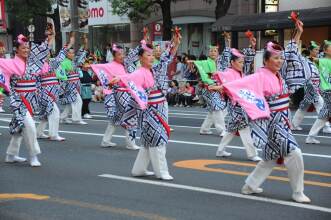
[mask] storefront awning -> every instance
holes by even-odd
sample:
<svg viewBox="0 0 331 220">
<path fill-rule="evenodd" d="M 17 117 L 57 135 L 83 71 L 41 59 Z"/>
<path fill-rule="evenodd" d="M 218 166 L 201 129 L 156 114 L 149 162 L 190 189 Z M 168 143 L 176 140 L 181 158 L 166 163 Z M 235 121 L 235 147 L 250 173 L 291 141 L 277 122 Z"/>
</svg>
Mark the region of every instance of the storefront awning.
<svg viewBox="0 0 331 220">
<path fill-rule="evenodd" d="M 255 31 L 259 30 L 276 29 L 282 29 L 294 27 L 292 21 L 288 19 L 289 14 L 290 16 L 291 11 L 283 11 L 281 12 L 263 13 L 259 14 L 245 15 L 227 15 L 223 17 L 218 19 L 212 26 L 212 31 L 245 31 L 248 29 Z M 303 20 L 305 27 L 322 26 L 331 26 L 331 7 L 320 7 L 322 8 L 307 9 L 299 10 L 300 15 L 298 16 Z"/>
</svg>

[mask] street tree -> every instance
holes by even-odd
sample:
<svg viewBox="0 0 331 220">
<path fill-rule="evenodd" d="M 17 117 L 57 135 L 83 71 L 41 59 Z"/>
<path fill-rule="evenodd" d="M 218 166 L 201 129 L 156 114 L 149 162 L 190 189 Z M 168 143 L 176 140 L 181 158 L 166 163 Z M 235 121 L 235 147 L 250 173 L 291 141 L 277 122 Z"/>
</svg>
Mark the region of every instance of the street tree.
<svg viewBox="0 0 331 220">
<path fill-rule="evenodd" d="M 225 16 L 231 4 L 231 0 L 203 0 L 210 4 L 214 1 L 216 1 L 215 14 L 215 16 L 216 20 L 221 17 Z"/>
<path fill-rule="evenodd" d="M 62 43 L 62 39 L 60 31 L 60 23 L 58 7 L 52 10 L 52 5 L 56 4 L 58 0 L 6 0 L 7 11 L 11 25 L 9 32 L 15 36 L 21 33 L 27 34 L 27 26 L 32 22 L 36 27 L 35 36 L 35 40 L 39 41 L 43 39 L 45 30 L 47 17 L 53 18 L 54 22 L 56 34 L 56 41 L 57 51 L 61 48 Z"/>
<path fill-rule="evenodd" d="M 161 10 L 162 14 L 163 26 L 163 40 L 170 40 L 172 35 L 171 29 L 173 24 L 171 16 L 171 3 L 177 0 L 112 0 L 113 13 L 122 16 L 127 14 L 132 22 L 138 23 L 150 17 L 152 13 Z"/>
<path fill-rule="evenodd" d="M 7 12 L 15 16 L 16 19 L 25 26 L 31 23 L 31 19 L 33 19 L 37 17 L 37 16 L 41 16 L 45 17 L 50 15 L 46 13 L 50 11 L 51 11 L 51 7 L 53 2 L 55 1 L 52 0 L 6 0 Z"/>
</svg>

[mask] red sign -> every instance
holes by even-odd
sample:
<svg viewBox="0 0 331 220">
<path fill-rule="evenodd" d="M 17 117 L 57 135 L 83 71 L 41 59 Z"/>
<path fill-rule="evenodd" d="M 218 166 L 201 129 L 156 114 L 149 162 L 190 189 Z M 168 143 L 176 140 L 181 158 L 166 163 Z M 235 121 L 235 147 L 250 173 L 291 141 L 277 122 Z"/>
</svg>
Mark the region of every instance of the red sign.
<svg viewBox="0 0 331 220">
<path fill-rule="evenodd" d="M 6 22 L 5 7 L 5 0 L 0 0 L 0 29 L 5 30 L 6 30 L 7 26 L 6 28 Z"/>
<path fill-rule="evenodd" d="M 88 14 L 90 18 L 94 18 L 103 17 L 104 15 L 104 8 L 102 7 L 98 7 L 100 8 L 91 8 L 88 10 Z"/>
<path fill-rule="evenodd" d="M 162 36 L 162 28 L 163 30 L 162 24 L 158 23 L 154 23 L 153 26 L 153 30 L 154 36 Z"/>
</svg>

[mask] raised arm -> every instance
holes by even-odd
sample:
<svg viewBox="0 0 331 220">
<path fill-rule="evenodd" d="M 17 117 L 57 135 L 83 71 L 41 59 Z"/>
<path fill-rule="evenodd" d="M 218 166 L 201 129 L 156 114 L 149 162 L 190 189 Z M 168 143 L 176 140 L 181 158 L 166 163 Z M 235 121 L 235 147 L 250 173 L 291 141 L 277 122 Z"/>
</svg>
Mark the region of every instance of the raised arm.
<svg viewBox="0 0 331 220">
<path fill-rule="evenodd" d="M 252 37 L 248 40 L 250 40 L 250 44 L 248 48 L 244 48 L 242 51 L 245 56 L 244 60 L 244 64 L 243 71 L 245 75 L 249 75 L 249 74 L 253 73 L 254 69 L 253 67 L 255 55 L 256 55 L 256 49 L 255 51 L 256 45 L 256 38 L 254 37 Z"/>
<path fill-rule="evenodd" d="M 301 35 L 303 31 L 303 24 L 299 19 L 296 23 L 296 32 L 295 36 L 289 43 L 286 47 L 284 55 L 285 60 L 283 65 L 281 69 L 281 74 L 289 88 L 291 93 L 295 92 L 298 89 L 304 86 L 311 77 L 311 75 L 307 68 L 307 63 L 303 56 L 299 53 L 298 44 L 300 40 Z"/>
<path fill-rule="evenodd" d="M 130 49 L 128 54 L 124 60 L 124 66 L 127 72 L 130 73 L 134 72 L 136 69 L 136 64 L 139 59 L 138 53 L 141 46 L 139 44 L 136 48 L 132 49 Z"/>
<path fill-rule="evenodd" d="M 231 52 L 231 37 L 230 33 L 226 32 L 224 32 L 225 47 L 221 54 L 217 59 L 216 61 L 217 71 L 223 71 L 227 68 L 228 68 L 230 64 Z"/>
<path fill-rule="evenodd" d="M 49 64 L 51 71 L 53 71 L 57 70 L 60 66 L 62 62 L 66 57 L 69 49 L 74 45 L 75 41 L 75 35 L 73 31 L 71 34 L 70 32 L 70 39 L 68 44 L 61 49 L 56 57 L 49 60 Z"/>
</svg>

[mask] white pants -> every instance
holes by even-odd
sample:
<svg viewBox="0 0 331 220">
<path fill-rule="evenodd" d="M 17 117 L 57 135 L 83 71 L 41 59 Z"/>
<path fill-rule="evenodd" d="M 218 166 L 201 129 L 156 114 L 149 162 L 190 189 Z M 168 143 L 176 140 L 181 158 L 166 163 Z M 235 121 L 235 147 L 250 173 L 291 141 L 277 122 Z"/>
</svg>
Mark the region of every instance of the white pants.
<svg viewBox="0 0 331 220">
<path fill-rule="evenodd" d="M 169 175 L 169 172 L 166 157 L 166 147 L 164 144 L 163 146 L 146 148 L 144 147 L 140 148 L 135 161 L 134 165 L 132 169 L 132 174 L 135 176 L 139 176 L 144 174 L 147 170 L 149 164 L 151 161 L 155 175 L 157 178 L 161 178 Z"/>
<path fill-rule="evenodd" d="M 56 103 L 53 103 L 54 107 L 53 112 L 48 116 L 48 120 L 42 120 L 39 124 L 37 128 L 37 136 L 40 136 L 44 131 L 46 129 L 47 123 L 48 121 L 49 127 L 49 132 L 48 132 L 50 137 L 58 137 L 59 135 L 58 131 L 59 129 L 60 112 L 58 107 Z"/>
<path fill-rule="evenodd" d="M 102 140 L 102 142 L 107 143 L 111 143 L 111 141 L 114 131 L 115 133 L 116 127 L 117 126 L 114 126 L 110 121 L 108 124 Z M 126 142 L 127 146 L 131 147 L 135 145 L 135 140 L 131 140 L 129 133 L 128 129 L 127 131 L 126 129 L 125 132 Z"/>
<path fill-rule="evenodd" d="M 225 121 L 224 119 L 226 115 L 226 110 L 218 110 L 220 111 L 216 111 L 208 112 L 208 113 L 200 129 L 200 133 L 206 132 L 210 131 L 211 125 L 212 127 L 213 123 L 218 133 L 222 133 L 225 129 Z"/>
<path fill-rule="evenodd" d="M 61 120 L 67 119 L 68 118 L 70 113 L 72 112 L 72 121 L 76 121 L 77 122 L 82 120 L 81 111 L 82 113 L 82 100 L 80 95 L 77 95 L 77 100 L 69 105 L 65 105 L 64 111 L 61 114 Z"/>
<path fill-rule="evenodd" d="M 251 135 L 251 131 L 250 127 L 247 127 L 238 131 L 243 144 L 246 150 L 247 157 L 250 158 L 254 157 L 258 155 L 257 150 L 254 146 L 254 144 Z M 236 135 L 233 133 L 226 132 L 222 139 L 218 148 L 218 151 L 223 151 L 225 147 L 229 144 Z"/>
<path fill-rule="evenodd" d="M 301 149 L 297 148 L 298 149 L 293 150 L 289 155 L 284 158 L 284 163 L 287 170 L 290 183 L 293 193 L 303 193 L 304 189 L 304 166 Z M 248 176 L 245 182 L 250 187 L 255 190 L 261 186 L 261 185 L 272 172 L 273 167 L 277 165 L 276 160 L 267 161 L 261 160 L 257 165 L 253 172 Z"/>
<path fill-rule="evenodd" d="M 295 127 L 299 127 L 302 122 L 304 118 L 305 112 L 305 111 L 299 108 L 295 113 L 293 118 L 292 121 L 292 125 Z M 316 110 L 316 111 L 318 115 L 320 111 L 323 106 L 324 101 L 322 97 L 319 94 L 318 102 L 313 104 L 315 105 L 314 106 Z"/>
<path fill-rule="evenodd" d="M 316 120 L 310 130 L 308 136 L 311 137 L 316 137 L 321 129 L 326 125 L 328 121 L 325 119 L 316 119 Z"/>
<path fill-rule="evenodd" d="M 23 121 L 24 125 L 24 126 L 21 133 L 12 135 L 9 145 L 7 149 L 7 154 L 10 155 L 18 156 L 22 140 L 23 138 L 28 149 L 30 156 L 35 156 L 41 153 L 39 145 L 37 139 L 35 123 L 29 112 L 28 111 Z"/>
</svg>

